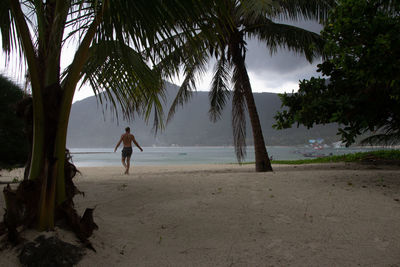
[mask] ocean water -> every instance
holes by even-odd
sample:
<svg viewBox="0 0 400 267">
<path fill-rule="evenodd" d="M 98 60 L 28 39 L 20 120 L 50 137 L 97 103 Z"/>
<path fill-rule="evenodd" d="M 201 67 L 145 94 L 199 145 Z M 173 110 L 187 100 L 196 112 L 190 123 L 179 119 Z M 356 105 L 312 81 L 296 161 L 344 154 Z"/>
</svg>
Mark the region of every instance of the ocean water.
<svg viewBox="0 0 400 267">
<path fill-rule="evenodd" d="M 131 164 L 137 166 L 170 165 L 199 164 L 210 164 L 233 163 L 237 162 L 233 147 L 143 147 L 143 153 L 135 147 L 131 160 Z M 361 147 L 339 148 L 334 148 L 330 147 L 317 150 L 310 147 L 298 147 L 276 146 L 267 147 L 268 155 L 275 160 L 291 160 L 311 158 L 316 156 L 340 155 L 344 154 L 383 149 L 381 148 Z M 112 148 L 72 148 L 71 151 L 73 161 L 76 166 L 81 167 L 121 166 L 121 147 L 115 154 Z M 247 148 L 247 155 L 244 161 L 254 161 L 254 147 L 251 146 Z"/>
</svg>

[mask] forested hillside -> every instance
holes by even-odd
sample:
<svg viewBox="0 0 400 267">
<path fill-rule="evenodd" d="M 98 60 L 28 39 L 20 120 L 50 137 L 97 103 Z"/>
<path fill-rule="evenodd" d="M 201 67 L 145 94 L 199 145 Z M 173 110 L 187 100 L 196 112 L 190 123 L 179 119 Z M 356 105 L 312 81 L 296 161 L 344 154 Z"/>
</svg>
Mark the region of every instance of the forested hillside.
<svg viewBox="0 0 400 267">
<path fill-rule="evenodd" d="M 77 102 L 73 104 L 68 131 L 68 137 L 67 146 L 71 148 L 86 147 L 114 147 L 126 126 L 130 126 L 139 143 L 143 146 L 155 145 L 160 146 L 178 145 L 183 146 L 220 146 L 233 144 L 231 121 L 231 103 L 228 102 L 220 121 L 213 123 L 209 120 L 208 113 L 209 105 L 208 92 L 197 92 L 190 101 L 184 107 L 180 107 L 171 121 L 162 132 L 154 133 L 151 118 L 147 125 L 142 118 L 136 117 L 134 121 L 128 122 L 124 121 L 121 116 L 117 119 L 107 105 L 102 107 L 94 96 Z M 308 143 L 308 139 L 324 138 L 327 144 L 338 141 L 336 125 L 319 126 L 309 130 L 302 127 L 277 131 L 271 127 L 274 122 L 273 117 L 281 105 L 279 97 L 273 93 L 255 93 L 254 95 L 267 145 L 299 145 Z M 167 97 L 165 113 L 168 113 L 169 106 L 178 89 L 175 85 L 167 84 Z M 252 134 L 249 121 L 247 127 L 247 144 L 252 145 Z"/>
</svg>

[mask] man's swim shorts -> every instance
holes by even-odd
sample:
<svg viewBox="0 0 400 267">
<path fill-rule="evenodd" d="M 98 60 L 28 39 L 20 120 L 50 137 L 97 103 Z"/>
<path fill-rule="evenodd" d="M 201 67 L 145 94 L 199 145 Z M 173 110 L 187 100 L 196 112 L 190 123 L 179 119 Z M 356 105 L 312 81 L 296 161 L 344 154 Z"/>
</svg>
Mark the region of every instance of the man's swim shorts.
<svg viewBox="0 0 400 267">
<path fill-rule="evenodd" d="M 132 147 L 124 147 L 122 151 L 122 156 L 123 158 L 130 157 L 132 154 Z"/>
</svg>

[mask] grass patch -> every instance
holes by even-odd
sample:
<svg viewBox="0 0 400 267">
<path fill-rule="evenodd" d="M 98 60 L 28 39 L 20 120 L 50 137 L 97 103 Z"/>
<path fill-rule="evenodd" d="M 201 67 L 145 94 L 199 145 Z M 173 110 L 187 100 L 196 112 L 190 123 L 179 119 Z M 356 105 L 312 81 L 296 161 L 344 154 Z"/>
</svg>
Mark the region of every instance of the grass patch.
<svg viewBox="0 0 400 267">
<path fill-rule="evenodd" d="M 388 162 L 393 161 L 400 161 L 400 150 L 380 150 L 376 151 L 362 152 L 340 155 L 323 157 L 321 158 L 310 159 L 290 160 L 274 160 L 270 162 L 273 164 L 297 164 L 295 165 L 302 164 L 323 163 L 346 162 L 351 162 L 374 161 L 384 161 Z M 243 164 L 254 164 L 254 162 L 247 162 Z"/>
</svg>

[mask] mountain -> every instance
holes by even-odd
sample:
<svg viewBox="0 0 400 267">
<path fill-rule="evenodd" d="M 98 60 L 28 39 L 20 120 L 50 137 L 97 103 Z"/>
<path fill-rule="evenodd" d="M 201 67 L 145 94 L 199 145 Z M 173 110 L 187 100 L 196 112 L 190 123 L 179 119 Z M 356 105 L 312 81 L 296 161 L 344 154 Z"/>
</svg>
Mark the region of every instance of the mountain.
<svg viewBox="0 0 400 267">
<path fill-rule="evenodd" d="M 231 101 L 228 101 L 221 118 L 218 122 L 212 123 L 209 119 L 208 111 L 209 105 L 208 92 L 195 92 L 191 100 L 182 107 L 178 108 L 172 120 L 162 132 L 154 133 L 151 120 L 147 123 L 142 119 L 136 116 L 134 120 L 130 122 L 125 121 L 121 117 L 117 119 L 109 105 L 102 106 L 94 96 L 75 102 L 72 107 L 68 132 L 67 147 L 74 148 L 114 147 L 118 141 L 126 126 L 130 126 L 132 132 L 141 146 L 149 146 L 153 145 L 162 146 L 178 145 L 183 146 L 224 146 L 233 144 L 231 121 Z M 309 139 L 323 138 L 327 144 L 338 140 L 337 131 L 337 125 L 332 124 L 323 126 L 317 126 L 309 130 L 303 127 L 281 130 L 276 130 L 271 127 L 274 123 L 273 115 L 281 108 L 281 103 L 277 94 L 271 93 L 254 93 L 255 100 L 259 114 L 265 140 L 267 145 L 300 145 L 308 143 Z M 168 112 L 170 105 L 176 94 L 178 87 L 168 83 L 166 89 L 167 95 L 164 112 Z M 252 133 L 249 120 L 247 117 L 247 144 L 252 146 Z"/>
</svg>

